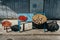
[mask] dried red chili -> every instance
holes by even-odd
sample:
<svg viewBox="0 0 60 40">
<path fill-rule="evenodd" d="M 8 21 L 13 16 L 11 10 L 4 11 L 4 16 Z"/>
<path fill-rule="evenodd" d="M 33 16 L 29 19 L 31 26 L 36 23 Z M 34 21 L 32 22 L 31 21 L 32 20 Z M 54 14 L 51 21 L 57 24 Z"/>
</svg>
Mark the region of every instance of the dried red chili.
<svg viewBox="0 0 60 40">
<path fill-rule="evenodd" d="M 12 23 L 8 21 L 4 21 L 3 23 L 2 21 L 2 26 L 6 27 L 10 27 Z"/>
<path fill-rule="evenodd" d="M 27 19 L 27 17 L 25 16 L 19 16 L 19 20 L 24 21 L 28 20 Z"/>
</svg>

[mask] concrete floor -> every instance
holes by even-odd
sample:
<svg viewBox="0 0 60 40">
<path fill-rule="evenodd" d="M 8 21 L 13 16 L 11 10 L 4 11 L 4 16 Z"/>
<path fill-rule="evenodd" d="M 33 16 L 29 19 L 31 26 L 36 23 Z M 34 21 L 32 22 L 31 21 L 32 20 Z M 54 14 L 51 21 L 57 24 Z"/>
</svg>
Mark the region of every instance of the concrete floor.
<svg viewBox="0 0 60 40">
<path fill-rule="evenodd" d="M 60 36 L 0 36 L 0 40 L 60 40 Z"/>
<path fill-rule="evenodd" d="M 60 32 L 44 32 L 43 29 L 38 29 L 40 30 L 36 29 L 35 30 L 31 30 L 23 32 L 12 32 L 0 34 L 0 40 L 60 40 Z"/>
</svg>

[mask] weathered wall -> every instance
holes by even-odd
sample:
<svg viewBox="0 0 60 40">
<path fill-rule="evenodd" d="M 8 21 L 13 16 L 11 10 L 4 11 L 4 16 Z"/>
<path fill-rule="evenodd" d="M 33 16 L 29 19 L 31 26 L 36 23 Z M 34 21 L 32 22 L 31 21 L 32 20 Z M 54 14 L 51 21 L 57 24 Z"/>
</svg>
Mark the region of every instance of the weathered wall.
<svg viewBox="0 0 60 40">
<path fill-rule="evenodd" d="M 45 15 L 50 19 L 60 19 L 60 0 L 45 0 L 45 4 L 44 8 L 45 10 L 43 11 L 47 14 Z"/>
<path fill-rule="evenodd" d="M 43 11 L 43 0 L 30 0 L 30 12 L 32 12 Z M 36 3 L 36 8 L 33 7 L 33 5 L 35 5 Z"/>
<path fill-rule="evenodd" d="M 28 13 L 29 11 L 29 0 L 2 0 L 0 3 L 0 17 L 4 18 L 8 18 L 7 17 L 9 18 L 14 17 L 12 18 L 16 18 L 18 13 Z"/>
</svg>

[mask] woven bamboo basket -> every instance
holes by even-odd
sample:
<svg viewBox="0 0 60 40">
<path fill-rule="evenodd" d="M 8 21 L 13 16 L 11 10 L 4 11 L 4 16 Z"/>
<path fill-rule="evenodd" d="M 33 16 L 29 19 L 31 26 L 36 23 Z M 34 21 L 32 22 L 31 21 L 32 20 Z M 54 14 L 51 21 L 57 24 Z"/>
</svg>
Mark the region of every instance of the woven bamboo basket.
<svg viewBox="0 0 60 40">
<path fill-rule="evenodd" d="M 32 17 L 34 18 L 32 18 L 34 23 L 37 24 L 42 24 L 46 22 L 47 22 L 47 17 L 41 14 L 37 14 Z"/>
</svg>

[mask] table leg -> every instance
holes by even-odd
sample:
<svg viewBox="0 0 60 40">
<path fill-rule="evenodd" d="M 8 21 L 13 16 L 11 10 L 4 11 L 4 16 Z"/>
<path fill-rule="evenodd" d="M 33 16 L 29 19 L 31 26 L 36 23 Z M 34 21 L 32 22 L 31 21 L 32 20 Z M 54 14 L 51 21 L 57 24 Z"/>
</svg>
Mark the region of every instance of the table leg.
<svg viewBox="0 0 60 40">
<path fill-rule="evenodd" d="M 25 23 L 23 23 L 23 31 L 25 31 Z"/>
</svg>

